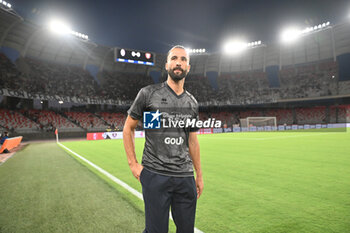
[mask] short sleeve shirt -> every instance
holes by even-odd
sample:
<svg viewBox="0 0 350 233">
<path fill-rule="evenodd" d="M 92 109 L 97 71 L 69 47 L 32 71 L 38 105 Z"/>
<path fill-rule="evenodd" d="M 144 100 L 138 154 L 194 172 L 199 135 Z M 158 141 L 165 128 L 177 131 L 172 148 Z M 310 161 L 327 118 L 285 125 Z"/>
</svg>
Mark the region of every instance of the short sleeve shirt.
<svg viewBox="0 0 350 233">
<path fill-rule="evenodd" d="M 159 110 L 161 122 L 160 129 L 145 129 L 145 143 L 142 160 L 142 165 L 147 169 L 156 173 L 171 176 L 193 176 L 193 167 L 191 158 L 189 154 L 189 133 L 199 130 L 191 125 L 181 125 L 181 122 L 185 122 L 189 119 L 194 119 L 198 120 L 198 104 L 194 97 L 185 90 L 182 94 L 178 95 L 165 82 L 158 84 L 152 85 L 142 88 L 139 92 L 128 112 L 131 117 L 138 120 L 143 120 L 144 112 L 155 112 Z"/>
</svg>

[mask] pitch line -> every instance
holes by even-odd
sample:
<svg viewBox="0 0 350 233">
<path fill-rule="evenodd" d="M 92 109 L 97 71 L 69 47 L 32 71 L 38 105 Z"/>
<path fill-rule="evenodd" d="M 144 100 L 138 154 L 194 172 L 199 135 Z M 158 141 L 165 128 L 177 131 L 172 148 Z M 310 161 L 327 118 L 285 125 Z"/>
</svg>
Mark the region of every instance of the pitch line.
<svg viewBox="0 0 350 233">
<path fill-rule="evenodd" d="M 333 133 L 317 133 L 319 134 L 311 133 L 313 134 L 301 135 L 295 135 L 285 136 L 275 137 L 257 138 L 239 138 L 229 137 L 225 137 L 213 138 L 216 139 L 220 140 L 222 139 L 239 140 L 258 140 L 256 141 L 263 140 L 278 139 L 293 138 L 302 137 L 313 136 L 317 136 L 324 135 L 335 134 Z"/>
<path fill-rule="evenodd" d="M 71 150 L 62 144 L 58 142 L 57 143 L 58 145 L 70 152 L 88 164 L 106 176 L 113 181 L 121 186 L 134 195 L 138 198 L 142 200 L 143 200 L 143 198 L 142 194 L 124 182 L 98 166 L 91 162 L 75 152 Z M 196 228 L 194 228 L 194 232 L 197 233 L 204 233 L 204 232 Z M 173 220 L 171 213 L 170 214 L 170 219 Z"/>
</svg>

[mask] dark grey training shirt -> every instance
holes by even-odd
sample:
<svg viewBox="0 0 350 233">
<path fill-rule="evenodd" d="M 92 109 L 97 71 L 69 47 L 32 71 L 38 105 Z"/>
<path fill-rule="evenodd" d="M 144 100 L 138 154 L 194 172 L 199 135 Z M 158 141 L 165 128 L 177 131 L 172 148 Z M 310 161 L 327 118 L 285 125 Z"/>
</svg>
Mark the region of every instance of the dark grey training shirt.
<svg viewBox="0 0 350 233">
<path fill-rule="evenodd" d="M 183 128 L 169 124 L 169 120 L 176 122 L 180 120 L 186 121 L 187 118 L 192 119 L 198 119 L 198 104 L 194 97 L 185 90 L 181 95 L 177 95 L 165 82 L 160 84 L 150 85 L 141 89 L 138 94 L 134 102 L 127 113 L 134 119 L 140 120 L 143 119 L 143 112 L 154 111 L 158 111 L 162 113 L 160 121 L 165 121 L 165 128 L 162 122 L 160 129 L 145 129 L 145 144 L 142 161 L 142 165 L 149 170 L 160 174 L 172 176 L 193 176 L 193 170 L 192 161 L 189 154 L 189 146 L 188 141 L 190 132 L 194 132 L 199 129 L 192 127 Z"/>
</svg>

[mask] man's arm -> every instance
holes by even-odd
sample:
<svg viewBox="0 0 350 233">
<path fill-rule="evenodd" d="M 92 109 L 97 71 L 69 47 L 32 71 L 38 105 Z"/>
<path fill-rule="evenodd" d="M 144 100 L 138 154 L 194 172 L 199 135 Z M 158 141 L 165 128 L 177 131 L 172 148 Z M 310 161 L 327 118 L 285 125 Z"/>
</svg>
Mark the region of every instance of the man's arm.
<svg viewBox="0 0 350 233">
<path fill-rule="evenodd" d="M 141 164 L 139 164 L 136 158 L 135 148 L 134 137 L 135 129 L 138 123 L 138 120 L 133 119 L 133 118 L 128 115 L 128 116 L 124 125 L 123 134 L 123 140 L 125 151 L 126 153 L 129 166 L 134 176 L 140 181 L 139 177 L 143 167 Z"/>
<path fill-rule="evenodd" d="M 199 198 L 202 193 L 204 186 L 202 174 L 200 159 L 200 148 L 199 143 L 197 137 L 197 133 L 195 132 L 190 132 L 189 137 L 189 150 L 195 170 L 196 174 L 196 180 L 197 194 L 197 198 Z"/>
</svg>

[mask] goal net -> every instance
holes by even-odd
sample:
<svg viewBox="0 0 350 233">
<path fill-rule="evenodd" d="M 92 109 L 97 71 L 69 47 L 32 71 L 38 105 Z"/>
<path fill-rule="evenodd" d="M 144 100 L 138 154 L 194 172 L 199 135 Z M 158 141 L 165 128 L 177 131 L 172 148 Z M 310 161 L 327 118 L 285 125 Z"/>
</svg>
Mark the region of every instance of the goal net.
<svg viewBox="0 0 350 233">
<path fill-rule="evenodd" d="M 274 128 L 272 129 L 277 129 L 277 124 L 276 117 L 246 117 L 248 118 L 240 119 L 241 127 L 243 128 L 258 127 L 262 127 L 269 126 Z"/>
</svg>

